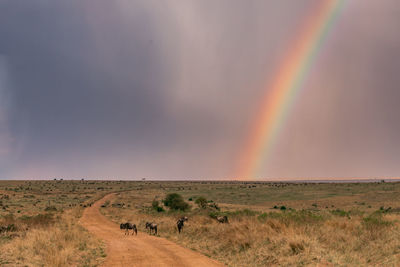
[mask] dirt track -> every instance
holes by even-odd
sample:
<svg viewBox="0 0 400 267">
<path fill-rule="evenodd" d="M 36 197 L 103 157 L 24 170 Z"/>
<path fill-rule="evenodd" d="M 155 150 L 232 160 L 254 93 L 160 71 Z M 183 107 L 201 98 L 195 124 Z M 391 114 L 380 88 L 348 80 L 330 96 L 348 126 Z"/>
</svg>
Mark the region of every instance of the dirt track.
<svg viewBox="0 0 400 267">
<path fill-rule="evenodd" d="M 224 266 L 224 265 L 205 256 L 188 249 L 182 247 L 174 243 L 163 238 L 155 237 L 139 231 L 137 236 L 127 236 L 120 230 L 118 225 L 109 220 L 99 212 L 99 208 L 105 201 L 113 197 L 113 194 L 109 194 L 90 207 L 85 209 L 80 222 L 88 231 L 105 241 L 107 248 L 106 250 L 107 256 L 103 266 L 172 266 L 176 267 L 181 266 L 204 266 L 208 267 L 219 266 Z"/>
</svg>

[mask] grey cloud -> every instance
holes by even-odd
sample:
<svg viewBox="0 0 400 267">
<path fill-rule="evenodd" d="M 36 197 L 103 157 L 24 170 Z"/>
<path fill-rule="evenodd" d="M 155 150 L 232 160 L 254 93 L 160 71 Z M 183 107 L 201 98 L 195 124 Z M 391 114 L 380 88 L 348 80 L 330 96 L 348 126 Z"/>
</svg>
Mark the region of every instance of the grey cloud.
<svg viewBox="0 0 400 267">
<path fill-rule="evenodd" d="M 0 178 L 34 178 L 58 176 L 70 177 L 123 178 L 153 177 L 158 178 L 233 178 L 238 157 L 241 152 L 262 96 L 277 67 L 294 40 L 300 25 L 320 0 L 282 1 L 94 1 L 42 1 L 30 2 L 1 1 L 0 6 L 0 55 L 5 61 L 0 94 L 2 107 L 0 111 L 0 147 L 7 147 L 7 154 L 0 157 Z M 399 43 L 397 32 L 399 5 L 393 0 L 386 0 L 380 5 L 370 1 L 353 1 L 347 4 L 317 63 L 317 71 L 313 71 L 284 128 L 272 158 L 265 165 L 263 176 L 269 177 L 393 175 L 400 171 L 394 161 L 397 152 L 398 116 L 397 98 Z"/>
</svg>

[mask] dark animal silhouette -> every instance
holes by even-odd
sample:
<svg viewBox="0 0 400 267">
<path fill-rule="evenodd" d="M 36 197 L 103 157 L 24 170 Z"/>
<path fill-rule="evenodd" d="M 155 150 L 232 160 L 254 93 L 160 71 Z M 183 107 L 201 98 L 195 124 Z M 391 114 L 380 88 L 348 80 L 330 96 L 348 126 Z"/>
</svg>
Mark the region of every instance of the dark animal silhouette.
<svg viewBox="0 0 400 267">
<path fill-rule="evenodd" d="M 153 231 L 155 236 L 156 234 L 157 236 L 157 224 L 148 222 L 146 222 L 146 229 L 150 229 L 149 230 L 150 235 Z"/>
<path fill-rule="evenodd" d="M 228 217 L 226 216 L 217 216 L 216 218 L 219 223 L 230 223 L 228 221 Z"/>
<path fill-rule="evenodd" d="M 185 217 L 180 217 L 182 218 L 178 219 L 177 223 L 177 226 L 179 234 L 180 234 L 183 229 L 184 223 L 186 221 L 188 221 L 188 217 L 184 216 Z"/>
<path fill-rule="evenodd" d="M 129 235 L 129 230 L 132 230 L 132 235 L 135 234 L 137 235 L 137 228 L 135 224 L 132 224 L 128 222 L 126 223 L 124 223 L 120 224 L 120 228 L 121 230 L 125 229 L 126 231 L 125 230 L 125 234 Z"/>
</svg>

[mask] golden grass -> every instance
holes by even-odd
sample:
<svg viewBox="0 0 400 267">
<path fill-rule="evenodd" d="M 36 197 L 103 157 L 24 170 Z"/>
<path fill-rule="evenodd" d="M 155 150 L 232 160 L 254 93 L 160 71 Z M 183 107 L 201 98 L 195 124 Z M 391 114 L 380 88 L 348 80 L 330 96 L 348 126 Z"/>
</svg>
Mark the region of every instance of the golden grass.
<svg viewBox="0 0 400 267">
<path fill-rule="evenodd" d="M 20 230 L 26 228 L 21 222 L 16 226 L 20 229 L 16 234 L 10 233 L 7 234 L 18 235 L 1 247 L 0 266 L 52 266 L 56 267 L 61 266 L 97 266 L 105 256 L 103 247 L 100 241 L 92 237 L 84 228 L 77 224 L 80 213 L 78 209 L 66 211 L 54 224 L 46 225 L 36 226 L 26 231 Z"/>
<path fill-rule="evenodd" d="M 144 222 L 151 221 L 158 223 L 159 235 L 216 259 L 230 266 L 319 266 L 400 266 L 400 183 L 338 184 L 311 184 L 216 182 L 137 182 L 105 181 L 0 181 L 0 226 L 14 224 L 18 231 L 0 234 L 0 266 L 93 266 L 101 262 L 105 255 L 100 241 L 90 236 L 77 222 L 83 207 L 107 193 L 122 191 L 102 212 L 117 223 L 128 221 L 138 224 L 139 230 L 145 231 Z M 162 200 L 169 192 L 177 192 L 194 207 L 187 213 L 171 212 L 158 213 L 151 209 L 152 199 Z M 214 200 L 229 218 L 229 224 L 219 224 L 208 215 L 210 211 L 197 209 L 194 202 L 199 195 Z M 183 233 L 179 235 L 175 225 L 177 218 L 185 214 L 189 216 L 189 220 L 185 225 Z M 285 205 L 286 211 L 278 210 Z M 123 202 L 124 206 L 114 205 Z"/>
<path fill-rule="evenodd" d="M 102 196 L 109 190 L 116 190 L 120 187 L 120 183 L 89 181 L 0 181 L 0 266 L 96 266 L 105 256 L 101 241 L 94 238 L 82 227 L 78 224 L 83 208 Z"/>
<path fill-rule="evenodd" d="M 190 217 L 181 235 L 177 234 L 176 221 L 183 213 L 165 212 L 157 213 L 145 207 L 145 200 L 150 206 L 152 197 L 157 196 L 149 192 L 138 194 L 134 192 L 121 194 L 111 203 L 110 207 L 103 208 L 102 212 L 116 222 L 129 221 L 138 224 L 140 230 L 145 231 L 144 226 L 146 221 L 156 222 L 159 226 L 159 235 L 223 262 L 230 266 L 267 266 L 272 265 L 289 266 L 314 265 L 327 266 L 357 266 L 364 265 L 387 266 L 400 264 L 400 233 L 399 224 L 400 216 L 396 213 L 375 212 L 355 210 L 346 212 L 333 210 L 289 210 L 285 211 L 275 210 L 263 213 L 249 211 L 228 213 L 230 224 L 220 224 L 208 216 L 208 212 L 200 210 L 194 207 L 192 211 L 184 213 Z M 130 203 L 133 209 L 112 207 L 112 203 Z"/>
</svg>

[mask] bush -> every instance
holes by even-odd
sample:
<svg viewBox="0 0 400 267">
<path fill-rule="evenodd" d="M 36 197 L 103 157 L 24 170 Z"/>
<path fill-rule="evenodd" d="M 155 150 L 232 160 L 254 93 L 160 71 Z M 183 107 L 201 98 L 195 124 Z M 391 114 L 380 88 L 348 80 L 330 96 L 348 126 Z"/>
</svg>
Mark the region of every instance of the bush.
<svg viewBox="0 0 400 267">
<path fill-rule="evenodd" d="M 182 196 L 176 193 L 169 193 L 164 200 L 164 205 L 168 207 L 172 210 L 178 210 L 185 211 L 189 209 L 190 208 L 189 204 L 185 202 Z"/>
<path fill-rule="evenodd" d="M 154 199 L 152 202 L 152 208 L 158 212 L 162 212 L 164 211 L 163 207 L 160 207 L 159 205 L 159 201 Z"/>
<path fill-rule="evenodd" d="M 163 207 L 157 207 L 156 210 L 158 212 L 164 212 L 165 211 Z"/>
<path fill-rule="evenodd" d="M 159 207 L 159 200 L 158 202 L 155 198 L 152 202 L 152 208 L 155 209 L 158 207 Z"/>
<path fill-rule="evenodd" d="M 330 212 L 333 213 L 331 214 L 342 217 L 351 217 L 349 216 L 350 214 L 350 213 L 340 209 L 337 209 Z"/>
<path fill-rule="evenodd" d="M 206 209 L 207 207 L 207 199 L 204 197 L 201 196 L 197 198 L 195 202 L 199 207 L 199 208 Z"/>
</svg>

